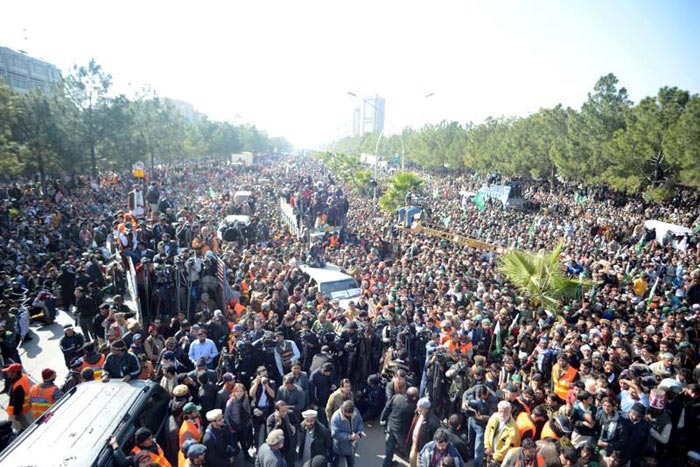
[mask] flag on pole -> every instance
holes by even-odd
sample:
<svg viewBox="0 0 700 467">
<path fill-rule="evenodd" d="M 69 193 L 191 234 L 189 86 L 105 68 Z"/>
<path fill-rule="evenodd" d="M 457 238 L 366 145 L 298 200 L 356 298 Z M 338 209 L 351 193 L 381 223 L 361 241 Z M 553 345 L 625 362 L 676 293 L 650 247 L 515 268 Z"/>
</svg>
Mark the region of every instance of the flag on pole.
<svg viewBox="0 0 700 467">
<path fill-rule="evenodd" d="M 649 308 L 651 304 L 659 282 L 659 277 L 657 277 L 647 299 L 647 308 Z"/>
<path fill-rule="evenodd" d="M 477 206 L 478 210 L 483 211 L 486 207 L 484 196 L 482 192 L 479 192 L 470 200 Z"/>
<path fill-rule="evenodd" d="M 496 325 L 494 329 L 494 333 L 493 337 L 495 340 L 495 347 L 492 352 L 492 356 L 499 356 L 502 351 L 502 331 L 500 321 L 497 321 Z"/>
<path fill-rule="evenodd" d="M 209 189 L 209 194 L 211 198 L 214 198 L 218 196 L 217 192 L 212 188 Z"/>
<path fill-rule="evenodd" d="M 535 232 L 535 221 L 533 220 L 528 230 L 529 239 L 531 240 L 534 238 Z"/>
<path fill-rule="evenodd" d="M 585 204 L 587 198 L 581 194 L 579 192 L 576 197 L 576 203 L 581 205 Z"/>
<path fill-rule="evenodd" d="M 635 251 L 637 254 L 640 253 L 640 252 L 644 246 L 644 236 L 641 236 L 640 239 L 635 248 Z"/>
</svg>

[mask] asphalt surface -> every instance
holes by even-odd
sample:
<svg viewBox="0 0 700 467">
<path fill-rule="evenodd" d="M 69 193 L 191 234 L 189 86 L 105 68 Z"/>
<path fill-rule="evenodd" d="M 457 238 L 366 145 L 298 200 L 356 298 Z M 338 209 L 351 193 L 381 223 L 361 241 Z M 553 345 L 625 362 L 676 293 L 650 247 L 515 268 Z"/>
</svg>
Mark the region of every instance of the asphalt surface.
<svg viewBox="0 0 700 467">
<path fill-rule="evenodd" d="M 51 368 L 57 372 L 56 382 L 60 387 L 68 374 L 59 345 L 60 340 L 63 335 L 63 325 L 70 323 L 75 324 L 71 314 L 58 310 L 55 324 L 47 326 L 32 324 L 30 330 L 31 340 L 23 342 L 20 348 L 20 356 L 26 372 L 29 376 L 33 383 L 41 380 L 41 371 L 45 368 Z M 360 440 L 356 457 L 356 466 L 361 467 L 380 467 L 383 461 L 385 445 L 383 428 L 377 421 L 364 424 L 367 437 Z M 0 394 L 0 421 L 7 419 L 6 407 L 8 399 L 6 394 Z M 254 465 L 251 463 L 246 463 L 240 455 L 235 465 Z M 400 465 L 408 466 L 407 462 L 395 457 L 394 460 Z"/>
</svg>

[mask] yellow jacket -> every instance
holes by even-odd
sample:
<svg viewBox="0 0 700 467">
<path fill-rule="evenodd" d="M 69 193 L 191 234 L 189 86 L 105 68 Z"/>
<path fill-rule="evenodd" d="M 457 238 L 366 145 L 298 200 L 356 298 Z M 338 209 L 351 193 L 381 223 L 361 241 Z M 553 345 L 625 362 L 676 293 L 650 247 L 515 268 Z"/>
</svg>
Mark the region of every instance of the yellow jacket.
<svg viewBox="0 0 700 467">
<path fill-rule="evenodd" d="M 485 430 L 484 438 L 485 448 L 492 450 L 492 459 L 500 463 L 502 462 L 511 448 L 516 448 L 520 446 L 520 436 L 518 428 L 512 417 L 510 419 L 499 433 L 497 433 L 500 420 L 500 415 L 496 413 L 490 417 Z"/>
</svg>

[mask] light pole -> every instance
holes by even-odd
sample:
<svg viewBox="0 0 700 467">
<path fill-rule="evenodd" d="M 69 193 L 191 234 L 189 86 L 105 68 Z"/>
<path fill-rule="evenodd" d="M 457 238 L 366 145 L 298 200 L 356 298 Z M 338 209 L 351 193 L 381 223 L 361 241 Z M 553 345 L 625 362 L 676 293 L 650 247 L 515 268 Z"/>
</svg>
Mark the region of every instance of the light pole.
<svg viewBox="0 0 700 467">
<path fill-rule="evenodd" d="M 402 132 L 399 132 L 390 120 L 386 120 L 399 137 L 401 145 L 401 171 L 405 173 L 405 146 L 404 141 L 402 136 Z M 381 131 L 375 147 L 375 178 L 376 176 L 378 161 L 378 151 L 379 143 L 381 139 L 384 134 L 383 130 Z M 375 106 L 364 98 L 360 98 L 356 93 L 349 91 L 348 90 L 347 94 L 363 102 L 363 104 L 370 104 L 376 110 Z M 434 96 L 435 92 L 429 92 L 423 96 L 423 99 L 427 99 Z"/>
</svg>

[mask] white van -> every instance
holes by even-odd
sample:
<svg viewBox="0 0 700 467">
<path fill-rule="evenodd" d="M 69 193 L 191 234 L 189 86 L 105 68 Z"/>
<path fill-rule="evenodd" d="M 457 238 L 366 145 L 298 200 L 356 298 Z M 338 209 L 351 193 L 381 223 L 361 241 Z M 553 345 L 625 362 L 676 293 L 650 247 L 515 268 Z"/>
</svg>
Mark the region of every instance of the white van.
<svg viewBox="0 0 700 467">
<path fill-rule="evenodd" d="M 316 268 L 305 265 L 299 266 L 302 272 L 312 285 L 316 286 L 323 296 L 333 299 L 339 299 L 341 308 L 347 308 L 348 303 L 352 300 L 357 300 L 361 294 L 361 290 L 359 285 L 353 277 L 346 274 L 338 267 L 330 263 L 328 263 L 322 268 Z"/>
<path fill-rule="evenodd" d="M 108 442 L 114 435 L 127 456 L 132 447 L 133 435 L 138 428 L 147 427 L 152 431 L 160 446 L 165 450 L 165 424 L 167 420 L 169 396 L 166 391 L 153 381 L 135 380 L 130 382 L 112 381 L 106 383 L 95 381 L 79 384 L 69 391 L 30 426 L 0 454 L 0 466 L 29 466 L 38 467 L 47 466 L 105 467 L 115 465 L 113 451 Z"/>
</svg>

